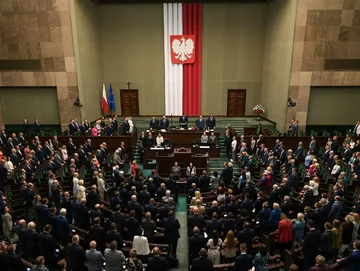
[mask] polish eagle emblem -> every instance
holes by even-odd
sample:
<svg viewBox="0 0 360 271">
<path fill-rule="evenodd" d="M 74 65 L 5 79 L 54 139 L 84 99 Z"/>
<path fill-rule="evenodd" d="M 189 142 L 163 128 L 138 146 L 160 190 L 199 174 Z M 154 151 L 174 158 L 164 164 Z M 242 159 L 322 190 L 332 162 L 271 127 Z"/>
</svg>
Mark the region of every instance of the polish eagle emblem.
<svg viewBox="0 0 360 271">
<path fill-rule="evenodd" d="M 191 38 L 186 38 L 183 36 L 179 39 L 176 38 L 172 40 L 171 48 L 174 55 L 174 58 L 182 63 L 186 62 L 192 58 L 193 58 L 193 54 L 195 49 L 195 44 L 193 39 Z"/>
</svg>

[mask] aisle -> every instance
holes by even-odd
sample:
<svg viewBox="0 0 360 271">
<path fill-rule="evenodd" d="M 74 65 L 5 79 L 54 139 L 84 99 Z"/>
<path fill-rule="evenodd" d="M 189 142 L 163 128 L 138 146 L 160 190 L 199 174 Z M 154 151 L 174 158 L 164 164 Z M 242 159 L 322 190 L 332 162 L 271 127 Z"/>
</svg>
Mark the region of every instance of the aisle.
<svg viewBox="0 0 360 271">
<path fill-rule="evenodd" d="M 179 221 L 180 225 L 180 238 L 178 242 L 177 255 L 180 265 L 180 267 L 176 269 L 170 269 L 172 270 L 183 271 L 188 270 L 188 248 L 187 227 L 187 207 L 186 196 L 184 195 L 179 195 L 178 202 L 176 206 L 176 217 Z"/>
</svg>

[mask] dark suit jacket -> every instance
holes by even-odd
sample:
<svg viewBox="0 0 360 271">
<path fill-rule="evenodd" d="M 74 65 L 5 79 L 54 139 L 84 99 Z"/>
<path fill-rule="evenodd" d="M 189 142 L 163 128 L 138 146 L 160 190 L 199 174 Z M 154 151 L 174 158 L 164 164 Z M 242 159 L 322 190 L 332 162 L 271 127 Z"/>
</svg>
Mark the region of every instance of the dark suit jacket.
<svg viewBox="0 0 360 271">
<path fill-rule="evenodd" d="M 321 232 L 318 230 L 311 230 L 306 233 L 304 238 L 303 249 L 304 257 L 305 261 L 309 261 L 309 259 L 315 259 L 316 255 L 317 257 L 319 246 L 320 248 L 321 240 Z"/>
<path fill-rule="evenodd" d="M 154 241 L 155 234 L 154 232 L 157 228 L 155 222 L 152 220 L 143 219 L 141 223 L 141 225 L 144 231 L 144 236 L 148 238 L 149 243 L 153 243 Z"/>
<path fill-rule="evenodd" d="M 164 257 L 159 256 L 156 256 L 148 258 L 147 263 L 147 270 L 150 271 L 166 271 L 169 269 L 169 265 L 166 258 Z"/>
<path fill-rule="evenodd" d="M 348 270 L 349 271 L 356 271 L 360 270 L 360 251 L 353 251 L 348 257 L 341 261 L 340 260 L 340 264 L 347 264 Z"/>
<path fill-rule="evenodd" d="M 237 236 L 237 239 L 239 243 L 246 243 L 246 244 L 248 248 L 252 248 L 252 240 L 255 236 L 255 232 L 254 229 L 245 229 L 241 231 L 240 231 Z"/>
<path fill-rule="evenodd" d="M 208 236 L 211 236 L 212 233 L 215 229 L 219 235 L 220 234 L 222 229 L 222 224 L 221 220 L 216 219 L 212 219 L 207 222 L 206 229 L 206 234 L 207 232 Z"/>
<path fill-rule="evenodd" d="M 206 257 L 199 257 L 194 259 L 193 259 L 192 263 L 191 268 L 192 271 L 203 271 L 201 270 L 212 271 L 213 269 L 213 265 L 211 259 L 209 259 Z"/>
<path fill-rule="evenodd" d="M 273 203 L 277 202 L 275 203 L 280 203 L 280 195 L 279 190 L 274 190 L 270 193 L 268 201 L 270 207 L 272 208 L 273 204 Z"/>
<path fill-rule="evenodd" d="M 286 214 L 288 216 L 289 216 L 289 212 L 293 209 L 293 204 L 291 202 L 287 201 L 285 203 L 284 201 L 282 205 L 281 203 L 281 208 L 282 212 Z"/>
<path fill-rule="evenodd" d="M 42 232 L 39 236 L 40 245 L 41 251 L 41 255 L 42 255 L 46 258 L 55 259 L 55 250 L 58 249 L 59 249 L 59 245 L 56 242 L 54 238 L 51 234 L 46 232 Z"/>
<path fill-rule="evenodd" d="M 193 258 L 199 255 L 199 252 L 201 248 L 206 248 L 206 241 L 203 235 L 195 235 L 191 237 L 190 236 L 189 243 L 189 250 L 190 256 L 194 257 Z"/>
<path fill-rule="evenodd" d="M 168 240 L 172 240 L 180 238 L 179 230 L 180 228 L 180 224 L 177 218 L 164 218 L 163 222 L 165 230 L 164 231 L 164 237 Z"/>
<path fill-rule="evenodd" d="M 11 271 L 25 271 L 26 269 L 24 265 L 21 260 L 21 256 L 15 253 L 4 253 L 3 257 L 3 261 L 2 270 Z"/>
<path fill-rule="evenodd" d="M 120 251 L 123 246 L 123 239 L 120 233 L 116 231 L 108 231 L 106 234 L 106 239 L 108 243 L 110 243 L 115 240 L 115 242 L 116 240 L 118 245 L 117 247 L 118 251 L 119 249 Z"/>
<path fill-rule="evenodd" d="M 161 119 L 160 122 L 160 129 L 168 129 L 169 125 L 169 120 L 167 119 L 163 120 L 165 119 Z"/>
<path fill-rule="evenodd" d="M 59 215 L 57 218 L 56 224 L 57 232 L 57 237 L 62 240 L 65 240 L 69 238 L 71 230 L 69 222 L 66 217 Z"/>
<path fill-rule="evenodd" d="M 88 241 L 94 240 L 97 242 L 97 246 L 99 250 L 103 253 L 104 249 L 105 251 L 106 243 L 106 236 L 104 228 L 97 224 L 95 224 L 90 227 L 88 235 L 89 238 Z"/>
<path fill-rule="evenodd" d="M 119 231 L 123 231 L 123 230 L 125 223 L 125 218 L 124 214 L 119 211 L 114 211 L 116 212 L 112 212 L 111 217 L 111 221 L 114 222 L 117 226 L 117 230 Z"/>
<path fill-rule="evenodd" d="M 27 254 L 31 256 L 32 257 L 36 257 L 40 254 L 39 239 L 39 233 L 38 233 L 34 230 L 28 230 L 25 232 L 25 236 L 26 250 Z"/>
<path fill-rule="evenodd" d="M 91 209 L 93 209 L 94 208 L 96 204 L 100 202 L 100 198 L 98 193 L 96 191 L 91 190 L 88 194 L 86 198 L 87 198 L 87 206 Z"/>
<path fill-rule="evenodd" d="M 205 227 L 205 220 L 204 216 L 200 215 L 198 215 L 194 214 L 194 215 L 189 216 L 187 221 L 188 231 L 188 236 L 192 236 L 193 234 L 193 229 L 196 225 L 199 228 L 200 232 L 203 232 L 203 228 Z"/>
<path fill-rule="evenodd" d="M 39 221 L 42 226 L 45 226 L 48 222 L 48 217 L 50 213 L 50 211 L 48 207 L 48 206 L 42 204 L 41 206 L 40 204 L 39 211 Z"/>
<path fill-rule="evenodd" d="M 322 252 L 328 253 L 332 252 L 332 247 L 334 235 L 335 234 L 331 231 L 333 230 L 326 230 L 321 236 L 321 248 Z"/>
<path fill-rule="evenodd" d="M 85 205 L 81 204 L 80 203 L 77 209 L 77 217 L 75 217 L 75 222 L 77 226 L 88 228 L 89 226 L 90 220 L 89 216 L 88 209 Z"/>
<path fill-rule="evenodd" d="M 155 119 L 156 120 L 151 119 L 149 125 L 149 127 L 153 129 L 153 130 L 157 130 L 159 127 L 159 120 Z"/>
<path fill-rule="evenodd" d="M 128 231 L 127 232 L 127 238 L 132 241 L 137 232 L 140 226 L 140 225 L 137 219 L 131 217 L 127 219 L 126 220 L 125 225 Z"/>
<path fill-rule="evenodd" d="M 86 259 L 85 256 L 85 252 L 83 248 L 79 245 L 77 244 L 69 243 L 67 249 L 68 247 L 68 253 L 67 266 L 69 269 L 70 270 L 77 270 L 81 271 L 84 270 L 84 263 Z"/>
<path fill-rule="evenodd" d="M 237 257 L 236 256 L 235 264 L 234 266 L 236 271 L 249 271 L 253 266 L 253 260 L 251 256 L 252 255 L 246 254 L 242 254 Z"/>
</svg>

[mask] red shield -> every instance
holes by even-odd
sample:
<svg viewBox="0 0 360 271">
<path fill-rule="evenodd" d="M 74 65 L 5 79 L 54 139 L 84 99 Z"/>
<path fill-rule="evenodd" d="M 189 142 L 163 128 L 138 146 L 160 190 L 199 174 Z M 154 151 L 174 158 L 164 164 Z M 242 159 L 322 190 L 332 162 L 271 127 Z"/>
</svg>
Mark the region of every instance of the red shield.
<svg viewBox="0 0 360 271">
<path fill-rule="evenodd" d="M 173 64 L 189 64 L 194 63 L 195 59 L 195 35 L 171 35 L 170 38 L 170 45 L 171 59 Z"/>
</svg>

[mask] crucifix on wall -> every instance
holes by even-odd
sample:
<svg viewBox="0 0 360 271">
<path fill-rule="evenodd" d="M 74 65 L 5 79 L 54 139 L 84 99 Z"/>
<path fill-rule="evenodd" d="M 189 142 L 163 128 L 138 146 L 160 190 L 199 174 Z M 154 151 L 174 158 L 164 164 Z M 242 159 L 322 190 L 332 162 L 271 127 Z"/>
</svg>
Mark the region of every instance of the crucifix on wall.
<svg viewBox="0 0 360 271">
<path fill-rule="evenodd" d="M 129 81 L 126 83 L 128 87 L 128 89 L 130 89 L 131 83 Z"/>
</svg>

